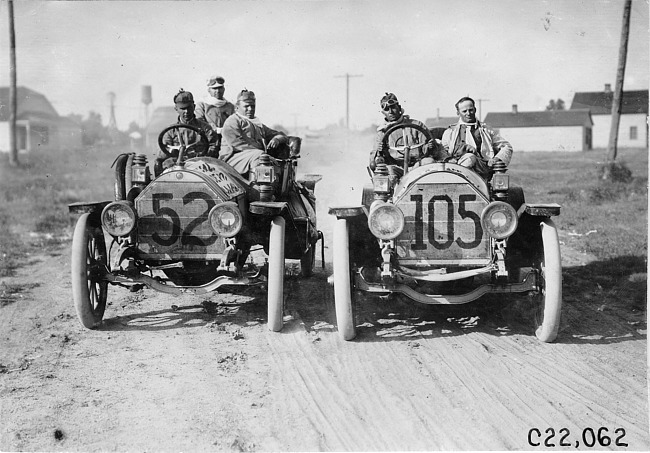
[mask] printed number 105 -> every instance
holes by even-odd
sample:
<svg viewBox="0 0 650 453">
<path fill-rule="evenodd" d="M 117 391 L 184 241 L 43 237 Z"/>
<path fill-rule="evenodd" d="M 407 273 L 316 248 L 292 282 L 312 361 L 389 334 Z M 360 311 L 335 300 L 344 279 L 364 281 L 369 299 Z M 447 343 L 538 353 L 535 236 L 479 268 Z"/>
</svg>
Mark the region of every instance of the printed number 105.
<svg viewBox="0 0 650 453">
<path fill-rule="evenodd" d="M 469 219 L 473 227 L 473 239 L 468 241 L 462 237 L 456 237 L 455 226 L 455 204 L 449 195 L 435 195 L 427 202 L 427 215 L 428 219 L 427 238 L 429 244 L 439 250 L 449 249 L 455 242 L 461 249 L 473 249 L 480 245 L 483 235 L 479 214 L 467 208 L 467 204 L 476 201 L 476 194 L 459 194 L 457 212 L 461 219 Z M 414 241 L 411 245 L 411 250 L 426 250 L 428 245 L 424 243 L 424 209 L 423 194 L 411 195 L 410 200 L 415 203 L 414 224 Z M 446 239 L 443 240 L 442 236 L 436 234 L 434 221 L 436 210 L 442 210 L 442 217 L 446 217 Z"/>
</svg>

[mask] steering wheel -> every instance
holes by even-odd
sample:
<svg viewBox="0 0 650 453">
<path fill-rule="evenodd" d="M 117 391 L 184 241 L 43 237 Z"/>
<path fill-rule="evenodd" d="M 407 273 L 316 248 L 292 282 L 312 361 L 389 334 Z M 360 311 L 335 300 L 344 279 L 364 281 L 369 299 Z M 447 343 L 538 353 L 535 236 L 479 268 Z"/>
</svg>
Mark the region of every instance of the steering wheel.
<svg viewBox="0 0 650 453">
<path fill-rule="evenodd" d="M 390 127 L 386 130 L 382 139 L 382 147 L 387 146 L 391 150 L 396 152 L 403 156 L 408 147 L 408 151 L 418 150 L 418 155 L 420 149 L 428 143 L 433 141 L 433 137 L 428 129 L 418 124 L 404 123 L 399 123 Z M 426 138 L 426 142 L 415 145 L 406 145 L 407 140 L 406 131 L 408 128 L 414 129 L 422 133 Z M 389 136 L 395 131 L 401 129 L 403 134 L 402 136 L 405 145 L 400 147 L 393 147 L 388 145 Z"/>
<path fill-rule="evenodd" d="M 163 142 L 163 138 L 168 131 L 175 129 L 180 129 L 184 128 L 192 130 L 200 136 L 199 140 L 193 143 L 188 144 L 182 143 L 182 137 L 179 132 L 179 137 L 181 140 L 181 145 L 185 145 L 185 151 L 189 150 L 203 142 L 205 142 L 206 151 L 209 145 L 209 141 L 205 133 L 200 129 L 194 126 L 179 123 L 170 126 L 164 129 L 158 136 L 158 144 L 161 151 L 169 158 L 173 157 L 171 151 L 176 149 L 180 149 L 181 146 L 177 147 L 173 145 L 168 145 Z M 182 159 L 184 153 L 179 153 L 178 160 Z"/>
</svg>

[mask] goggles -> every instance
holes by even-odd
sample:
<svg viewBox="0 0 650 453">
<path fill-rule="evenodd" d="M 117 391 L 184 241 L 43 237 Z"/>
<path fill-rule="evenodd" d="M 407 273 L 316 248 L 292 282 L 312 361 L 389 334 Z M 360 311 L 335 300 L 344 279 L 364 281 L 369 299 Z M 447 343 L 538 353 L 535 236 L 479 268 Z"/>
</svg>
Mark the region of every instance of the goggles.
<svg viewBox="0 0 650 453">
<path fill-rule="evenodd" d="M 381 106 L 382 110 L 385 111 L 389 111 L 393 109 L 394 108 L 399 107 L 399 103 L 397 100 L 393 99 L 387 99 L 389 100 L 382 101 Z"/>
</svg>

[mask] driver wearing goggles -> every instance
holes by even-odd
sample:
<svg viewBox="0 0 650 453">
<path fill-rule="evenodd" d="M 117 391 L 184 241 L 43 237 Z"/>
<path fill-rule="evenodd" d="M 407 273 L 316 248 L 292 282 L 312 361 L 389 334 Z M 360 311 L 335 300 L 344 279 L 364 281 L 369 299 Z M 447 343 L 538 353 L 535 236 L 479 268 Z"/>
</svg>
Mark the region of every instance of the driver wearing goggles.
<svg viewBox="0 0 650 453">
<path fill-rule="evenodd" d="M 431 163 L 443 157 L 440 145 L 435 140 L 428 142 L 426 136 L 421 132 L 413 128 L 399 129 L 392 132 L 386 141 L 384 141 L 385 133 L 390 127 L 396 124 L 407 124 L 418 125 L 426 129 L 425 124 L 406 115 L 394 93 L 386 93 L 380 100 L 381 111 L 384 117 L 385 123 L 377 129 L 375 148 L 371 151 L 369 165 L 371 170 L 375 171 L 377 158 L 382 157 L 388 168 L 389 175 L 399 178 L 403 175 L 404 161 L 404 154 L 390 149 L 427 143 L 426 145 L 410 155 L 409 166 L 416 166 Z"/>
</svg>

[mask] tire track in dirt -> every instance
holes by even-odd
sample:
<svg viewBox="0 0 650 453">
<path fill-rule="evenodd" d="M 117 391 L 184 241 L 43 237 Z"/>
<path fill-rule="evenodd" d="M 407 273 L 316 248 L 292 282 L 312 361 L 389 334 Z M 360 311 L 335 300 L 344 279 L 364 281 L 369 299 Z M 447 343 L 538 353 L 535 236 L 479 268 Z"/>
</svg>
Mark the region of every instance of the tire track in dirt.
<svg viewBox="0 0 650 453">
<path fill-rule="evenodd" d="M 307 414 L 313 427 L 320 426 L 327 449 L 529 449 L 526 436 L 531 428 L 568 428 L 578 437 L 584 427 L 625 427 L 630 445 L 647 445 L 646 422 L 637 419 L 639 413 L 646 414 L 647 402 L 634 394 L 639 391 L 638 376 L 623 380 L 609 375 L 602 363 L 586 359 L 584 344 L 543 344 L 538 342 L 529 326 L 510 328 L 501 319 L 470 327 L 453 318 L 433 321 L 407 317 L 397 330 L 381 312 L 374 321 L 383 327 L 362 330 L 357 340 L 346 344 L 331 334 L 315 343 L 304 331 L 292 331 L 291 344 L 277 343 L 286 337 L 268 338 L 274 351 L 282 357 L 280 369 L 288 370 L 282 375 L 286 387 L 303 389 L 299 397 L 290 393 L 283 396 L 285 400 L 295 398 L 293 412 Z M 612 391 L 633 403 L 626 409 L 611 404 Z M 415 328 L 424 323 L 428 329 L 424 335 Z M 381 337 L 385 330 L 392 330 L 393 337 Z M 478 433 L 480 440 L 471 436 L 466 433 Z M 314 414 L 314 403 L 318 409 L 318 418 Z M 330 362 L 324 370 L 323 360 Z M 639 371 L 644 362 L 640 356 Z"/>
</svg>

